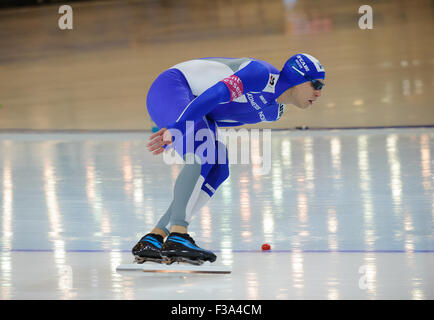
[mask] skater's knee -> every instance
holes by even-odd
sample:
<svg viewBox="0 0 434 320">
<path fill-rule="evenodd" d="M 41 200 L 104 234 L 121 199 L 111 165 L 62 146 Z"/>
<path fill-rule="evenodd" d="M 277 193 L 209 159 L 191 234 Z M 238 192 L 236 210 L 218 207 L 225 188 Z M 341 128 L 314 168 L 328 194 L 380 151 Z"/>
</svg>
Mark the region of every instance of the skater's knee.
<svg viewBox="0 0 434 320">
<path fill-rule="evenodd" d="M 226 162 L 227 163 L 217 164 L 213 167 L 213 176 L 216 177 L 216 180 L 218 183 L 219 184 L 226 180 L 229 176 L 230 173 L 229 168 L 229 164 Z"/>
<path fill-rule="evenodd" d="M 228 164 L 224 164 L 226 165 L 221 165 L 220 172 L 220 174 L 221 182 L 225 181 L 229 176 L 230 175 L 229 166 Z"/>
<path fill-rule="evenodd" d="M 184 163 L 189 165 L 192 164 L 197 165 L 201 165 L 202 163 L 202 161 L 200 157 L 195 153 L 186 153 L 185 155 L 184 153 L 183 160 L 186 162 Z"/>
</svg>

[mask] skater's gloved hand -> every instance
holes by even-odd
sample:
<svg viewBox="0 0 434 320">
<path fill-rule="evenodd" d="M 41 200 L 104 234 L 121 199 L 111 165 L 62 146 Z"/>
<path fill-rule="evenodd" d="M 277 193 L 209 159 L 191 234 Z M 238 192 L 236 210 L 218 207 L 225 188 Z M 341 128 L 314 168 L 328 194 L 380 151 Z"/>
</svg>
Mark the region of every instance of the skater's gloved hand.
<svg viewBox="0 0 434 320">
<path fill-rule="evenodd" d="M 154 154 L 155 155 L 157 155 L 165 151 L 165 146 L 170 145 L 172 142 L 172 136 L 170 132 L 167 128 L 162 128 L 151 136 L 149 139 L 150 141 L 147 145 L 148 150 Z"/>
</svg>

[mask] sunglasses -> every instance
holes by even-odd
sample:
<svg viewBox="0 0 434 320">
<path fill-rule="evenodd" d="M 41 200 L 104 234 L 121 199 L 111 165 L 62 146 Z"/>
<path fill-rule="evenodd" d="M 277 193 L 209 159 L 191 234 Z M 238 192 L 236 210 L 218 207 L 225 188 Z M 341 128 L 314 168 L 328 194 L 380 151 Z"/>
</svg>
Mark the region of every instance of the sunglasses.
<svg viewBox="0 0 434 320">
<path fill-rule="evenodd" d="M 314 79 L 311 78 L 304 73 L 299 70 L 292 65 L 290 66 L 299 73 L 306 79 L 310 81 L 314 90 L 321 90 L 325 85 L 324 83 L 318 80 Z"/>
</svg>

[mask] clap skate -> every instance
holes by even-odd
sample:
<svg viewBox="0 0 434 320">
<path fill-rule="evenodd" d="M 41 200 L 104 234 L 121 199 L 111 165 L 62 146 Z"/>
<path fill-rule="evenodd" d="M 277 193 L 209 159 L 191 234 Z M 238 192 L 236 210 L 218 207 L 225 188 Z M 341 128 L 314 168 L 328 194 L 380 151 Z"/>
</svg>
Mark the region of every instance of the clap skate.
<svg viewBox="0 0 434 320">
<path fill-rule="evenodd" d="M 187 234 L 177 233 L 170 233 L 164 244 L 161 249 L 161 255 L 167 259 L 166 263 L 170 265 L 175 262 L 182 263 L 188 263 L 194 265 L 200 265 L 207 261 L 214 262 L 217 258 L 215 254 L 210 251 L 200 248 L 196 245 L 194 240 Z"/>
<path fill-rule="evenodd" d="M 199 248 L 188 234 L 171 233 L 164 244 L 162 244 L 163 239 L 153 234 L 149 234 L 143 237 L 133 249 L 133 254 L 136 258 L 136 263 L 119 265 L 116 270 L 119 272 L 140 271 L 148 273 L 174 273 L 223 274 L 231 274 L 231 267 L 223 265 L 211 265 L 217 258 L 215 254 L 209 251 Z M 151 263 L 143 263 L 148 261 L 157 262 L 159 264 Z"/>
<path fill-rule="evenodd" d="M 135 258 L 135 262 L 141 264 L 148 261 L 152 262 L 161 263 L 167 263 L 167 259 L 161 255 L 161 247 L 162 249 L 164 239 L 161 235 L 149 233 L 141 238 L 139 242 L 133 247 L 132 252 Z"/>
</svg>

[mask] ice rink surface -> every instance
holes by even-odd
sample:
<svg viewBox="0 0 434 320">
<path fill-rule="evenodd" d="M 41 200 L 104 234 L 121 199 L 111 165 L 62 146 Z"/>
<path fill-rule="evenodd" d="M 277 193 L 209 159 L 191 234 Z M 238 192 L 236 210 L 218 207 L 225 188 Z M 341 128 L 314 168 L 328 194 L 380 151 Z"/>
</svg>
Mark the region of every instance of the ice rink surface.
<svg viewBox="0 0 434 320">
<path fill-rule="evenodd" d="M 167 165 L 161 156 L 152 156 L 145 148 L 150 132 L 75 133 L 59 132 L 0 132 L 0 228 L 0 299 L 434 299 L 434 241 L 433 232 L 434 210 L 434 128 L 402 129 L 273 131 L 269 143 L 251 136 L 251 164 L 231 164 L 231 177 L 220 187 L 211 201 L 191 223 L 190 232 L 199 246 L 212 250 L 218 255 L 217 263 L 232 266 L 231 275 L 171 274 L 149 274 L 138 272 L 116 272 L 116 265 L 132 262 L 131 248 L 156 222 L 170 203 L 175 179 L 183 165 Z M 271 152 L 270 169 L 264 163 L 268 147 Z M 262 243 L 271 244 L 271 252 L 261 252 Z"/>
</svg>

